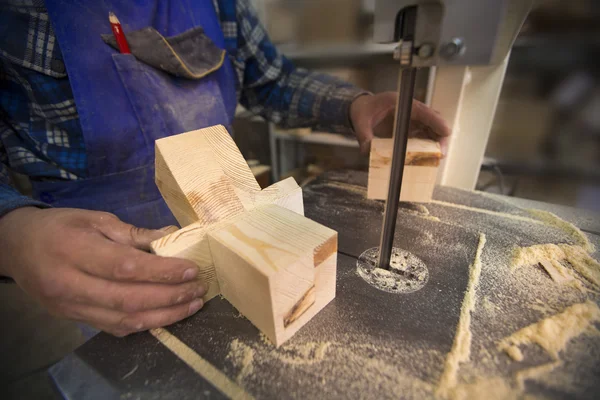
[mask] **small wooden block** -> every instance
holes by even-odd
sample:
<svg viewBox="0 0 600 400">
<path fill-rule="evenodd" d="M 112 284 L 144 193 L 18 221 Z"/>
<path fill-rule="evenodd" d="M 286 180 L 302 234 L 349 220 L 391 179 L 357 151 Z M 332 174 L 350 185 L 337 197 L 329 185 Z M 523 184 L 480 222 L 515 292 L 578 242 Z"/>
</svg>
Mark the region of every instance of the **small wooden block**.
<svg viewBox="0 0 600 400">
<path fill-rule="evenodd" d="M 442 155 L 439 143 L 432 140 L 409 138 L 407 145 L 407 150 L 400 199 L 402 201 L 427 202 L 431 200 L 436 179 L 437 171 Z M 386 200 L 390 177 L 393 146 L 393 139 L 383 139 L 377 138 L 372 141 L 371 146 L 367 198 Z"/>
<path fill-rule="evenodd" d="M 277 346 L 281 344 L 297 331 L 303 324 L 335 297 L 335 286 L 330 284 L 335 281 L 335 263 L 337 252 L 337 233 L 332 230 L 287 209 L 274 205 L 266 205 L 254 209 L 224 227 L 209 233 L 209 241 L 221 292 L 235 307 L 255 325 Z"/>
</svg>

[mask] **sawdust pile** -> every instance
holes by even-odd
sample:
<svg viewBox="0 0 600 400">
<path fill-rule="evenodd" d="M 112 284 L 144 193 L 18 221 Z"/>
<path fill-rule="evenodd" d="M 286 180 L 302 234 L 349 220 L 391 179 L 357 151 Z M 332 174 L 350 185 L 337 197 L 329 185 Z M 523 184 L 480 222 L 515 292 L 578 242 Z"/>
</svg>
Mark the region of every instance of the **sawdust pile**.
<svg viewBox="0 0 600 400">
<path fill-rule="evenodd" d="M 251 382 L 253 387 L 260 387 L 264 382 L 257 381 L 262 374 L 252 372 L 267 369 L 275 365 L 281 373 L 294 374 L 302 388 L 302 393 L 297 393 L 288 387 L 284 389 L 288 398 L 346 398 L 367 399 L 380 392 L 382 388 L 389 388 L 379 398 L 434 399 L 435 385 L 422 379 L 404 368 L 398 361 L 401 357 L 397 349 L 389 348 L 380 343 L 376 344 L 360 342 L 353 340 L 346 343 L 338 342 L 310 342 L 285 344 L 277 349 L 263 339 L 255 341 L 242 342 L 236 339 L 231 342 L 228 357 L 237 373 L 237 382 L 243 386 Z M 432 366 L 440 365 L 444 357 L 439 353 L 423 350 L 406 348 L 402 352 L 402 356 L 412 353 L 411 357 L 417 364 L 425 360 Z M 320 364 L 317 369 L 314 364 Z"/>
<path fill-rule="evenodd" d="M 594 302 L 588 301 L 587 302 L 573 305 L 564 310 L 562 313 L 543 319 L 516 332 L 510 336 L 502 340 L 499 345 L 499 349 L 507 352 L 511 357 L 516 354 L 515 360 L 520 361 L 524 358 L 517 346 L 536 343 L 550 354 L 554 360 L 559 360 L 559 352 L 563 350 L 567 344 L 571 339 L 580 335 L 590 327 L 592 323 L 600 321 L 600 309 Z"/>
<path fill-rule="evenodd" d="M 452 389 L 451 396 L 452 400 L 477 400 L 481 399 L 492 400 L 510 400 L 519 398 L 520 391 L 512 387 L 501 377 L 493 377 L 491 378 L 477 378 L 474 382 L 466 384 L 461 384 Z"/>
<path fill-rule="evenodd" d="M 598 262 L 587 253 L 595 248 L 583 233 L 573 225 L 550 213 L 542 212 L 518 211 L 514 214 L 503 212 L 511 207 L 494 206 L 493 211 L 435 200 L 430 206 L 431 212 L 443 221 L 486 233 L 488 242 L 482 255 L 482 275 L 480 285 L 476 293 L 477 307 L 473 311 L 470 325 L 471 347 L 470 352 L 474 355 L 457 367 L 455 384 L 445 391 L 445 398 L 455 399 L 504 398 L 510 399 L 527 397 L 523 381 L 533 379 L 555 389 L 560 393 L 579 394 L 582 390 L 572 382 L 586 380 L 584 387 L 595 387 L 596 383 L 590 383 L 590 374 L 575 366 L 583 362 L 590 363 L 593 358 L 587 349 L 600 349 L 589 335 L 571 341 L 568 354 L 572 361 L 568 366 L 556 361 L 550 363 L 536 352 L 527 363 L 535 365 L 515 372 L 515 365 L 508 362 L 505 353 L 510 352 L 511 360 L 525 358 L 518 346 L 510 346 L 502 351 L 497 349 L 498 342 L 522 327 L 534 324 L 542 318 L 572 305 L 595 297 L 595 292 L 587 289 L 592 284 L 598 286 L 600 269 Z M 539 268 L 530 268 L 543 260 L 550 261 L 570 278 L 569 284 L 558 285 Z M 453 209 L 470 212 L 459 218 Z M 553 369 L 560 370 L 561 380 L 549 378 L 557 376 Z M 448 363 L 454 357 L 451 352 L 447 357 Z M 593 326 L 587 329 L 586 333 L 593 332 Z M 584 342 L 588 347 L 582 351 Z M 517 248 L 513 255 L 510 250 Z M 585 285 L 585 290 L 578 290 Z M 550 243 L 540 245 L 534 243 Z"/>
<path fill-rule="evenodd" d="M 553 213 L 545 211 L 533 209 L 527 209 L 528 212 L 550 226 L 553 226 L 563 231 L 587 252 L 592 253 L 595 251 L 595 247 L 589 240 L 587 236 L 578 228 L 574 225 L 562 219 Z"/>
<path fill-rule="evenodd" d="M 452 349 L 446 358 L 445 368 L 438 387 L 436 394 L 442 397 L 449 397 L 451 391 L 457 384 L 457 377 L 460 363 L 468 361 L 470 356 L 472 335 L 470 327 L 471 319 L 471 313 L 475 308 L 476 299 L 475 294 L 476 288 L 479 282 L 482 267 L 481 260 L 481 255 L 486 242 L 486 235 L 480 234 L 479 242 L 476 254 L 475 259 L 470 267 L 470 274 L 469 281 L 461 309 L 460 318 Z"/>
<path fill-rule="evenodd" d="M 235 380 L 239 383 L 243 381 L 247 376 L 253 373 L 254 369 L 253 360 L 254 362 L 254 350 L 251 348 L 245 345 L 237 339 L 234 339 L 230 345 L 230 351 L 227 358 L 232 359 L 232 361 L 240 366 L 240 370 Z"/>
<path fill-rule="evenodd" d="M 537 379 L 546 375 L 553 370 L 561 365 L 562 365 L 561 360 L 552 362 L 529 368 L 516 372 L 516 377 L 517 383 L 519 390 L 523 391 L 525 388 L 525 381 L 528 380 Z"/>
<path fill-rule="evenodd" d="M 514 252 L 514 256 L 511 265 L 511 269 L 528 266 L 536 265 L 545 261 L 550 262 L 559 273 L 566 278 L 570 277 L 571 275 L 567 268 L 561 262 L 567 262 L 572 268 L 597 287 L 600 287 L 600 264 L 590 256 L 583 247 L 563 244 L 545 244 L 526 247 L 517 247 Z"/>
<path fill-rule="evenodd" d="M 429 210 L 424 205 L 416 203 L 414 204 L 410 203 L 410 205 L 414 207 L 414 209 L 407 207 L 400 207 L 398 211 L 405 213 L 426 219 L 438 222 L 442 222 L 439 218 L 430 214 Z"/>
</svg>

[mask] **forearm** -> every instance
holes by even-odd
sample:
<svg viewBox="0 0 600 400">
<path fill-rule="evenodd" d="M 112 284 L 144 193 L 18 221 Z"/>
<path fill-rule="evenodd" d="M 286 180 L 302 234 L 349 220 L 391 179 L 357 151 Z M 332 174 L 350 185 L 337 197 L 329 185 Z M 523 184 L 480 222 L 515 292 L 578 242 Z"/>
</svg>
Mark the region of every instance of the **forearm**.
<svg viewBox="0 0 600 400">
<path fill-rule="evenodd" d="M 355 98 L 367 92 L 337 78 L 327 75 L 296 68 L 290 60 L 280 53 L 270 40 L 266 31 L 258 19 L 255 11 L 247 0 L 236 0 L 236 17 L 238 22 L 236 64 L 238 68 L 243 68 L 243 79 L 240 102 L 249 110 L 281 126 L 289 128 L 300 127 L 311 127 L 318 130 L 345 133 L 353 132 L 349 114 L 350 105 Z"/>
<path fill-rule="evenodd" d="M 325 74 L 292 68 L 288 73 L 282 73 L 278 79 L 263 86 L 247 88 L 242 104 L 252 111 L 285 128 L 308 127 L 321 131 L 344 133 L 352 133 L 352 126 L 349 113 L 351 103 L 358 97 L 367 92 L 339 79 Z"/>
</svg>

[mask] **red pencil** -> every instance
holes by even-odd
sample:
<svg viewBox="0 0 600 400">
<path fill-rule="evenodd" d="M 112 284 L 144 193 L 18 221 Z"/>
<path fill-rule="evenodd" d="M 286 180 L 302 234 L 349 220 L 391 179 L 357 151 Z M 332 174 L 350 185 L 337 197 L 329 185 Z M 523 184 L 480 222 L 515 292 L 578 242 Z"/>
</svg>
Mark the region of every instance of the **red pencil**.
<svg viewBox="0 0 600 400">
<path fill-rule="evenodd" d="M 109 20 L 111 24 L 111 27 L 119 48 L 122 54 L 131 54 L 126 38 L 124 34 L 120 23 L 118 19 L 114 13 L 109 12 Z"/>
</svg>

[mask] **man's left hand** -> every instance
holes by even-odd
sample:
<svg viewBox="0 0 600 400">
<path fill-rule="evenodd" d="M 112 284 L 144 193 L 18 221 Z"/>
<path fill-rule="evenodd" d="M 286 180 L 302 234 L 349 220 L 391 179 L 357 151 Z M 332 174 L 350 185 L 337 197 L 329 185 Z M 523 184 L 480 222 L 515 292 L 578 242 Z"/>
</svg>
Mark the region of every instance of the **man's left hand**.
<svg viewBox="0 0 600 400">
<path fill-rule="evenodd" d="M 362 153 L 368 153 L 371 141 L 374 136 L 388 137 L 392 136 L 395 109 L 397 100 L 397 92 L 385 92 L 374 95 L 363 95 L 354 100 L 350 108 L 350 116 L 360 148 Z M 450 129 L 440 114 L 419 101 L 413 100 L 411 116 L 411 124 L 409 132 L 409 137 L 421 137 L 439 141 L 443 152 L 445 154 L 450 133 Z"/>
</svg>

